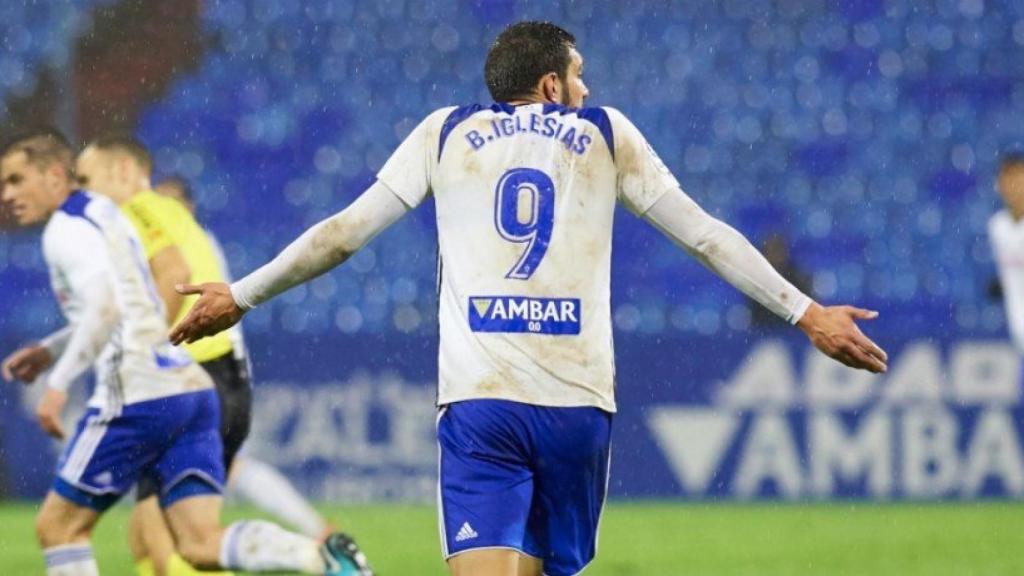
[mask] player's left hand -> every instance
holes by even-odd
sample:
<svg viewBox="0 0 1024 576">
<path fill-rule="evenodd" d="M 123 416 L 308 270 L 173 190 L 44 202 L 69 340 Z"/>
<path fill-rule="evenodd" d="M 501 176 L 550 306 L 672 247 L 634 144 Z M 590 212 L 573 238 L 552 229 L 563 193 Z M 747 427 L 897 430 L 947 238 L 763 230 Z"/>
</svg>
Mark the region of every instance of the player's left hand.
<svg viewBox="0 0 1024 576">
<path fill-rule="evenodd" d="M 19 349 L 5 358 L 0 366 L 0 371 L 5 381 L 9 382 L 16 379 L 30 384 L 52 364 L 52 355 L 46 347 L 39 344 L 32 344 Z"/>
<path fill-rule="evenodd" d="M 797 325 L 805 332 L 815 347 L 830 357 L 852 368 L 861 369 L 876 373 L 883 373 L 887 371 L 887 353 L 863 333 L 856 324 L 856 320 L 871 320 L 878 317 L 878 312 L 847 306 L 833 306 L 823 307 L 816 303 L 812 303 Z"/>
<path fill-rule="evenodd" d="M 226 283 L 205 283 L 200 285 L 183 285 L 175 287 L 179 293 L 187 295 L 198 294 L 199 298 L 192 307 L 186 317 L 170 332 L 169 339 L 173 344 L 192 343 L 204 337 L 213 335 L 228 329 L 239 321 L 245 313 L 235 302 Z"/>
<path fill-rule="evenodd" d="M 67 394 L 63 391 L 52 388 L 48 388 L 38 403 L 36 410 L 36 415 L 39 421 L 41 428 L 48 434 L 58 439 L 63 439 L 65 435 L 61 421 L 61 418 L 67 398 Z"/>
</svg>

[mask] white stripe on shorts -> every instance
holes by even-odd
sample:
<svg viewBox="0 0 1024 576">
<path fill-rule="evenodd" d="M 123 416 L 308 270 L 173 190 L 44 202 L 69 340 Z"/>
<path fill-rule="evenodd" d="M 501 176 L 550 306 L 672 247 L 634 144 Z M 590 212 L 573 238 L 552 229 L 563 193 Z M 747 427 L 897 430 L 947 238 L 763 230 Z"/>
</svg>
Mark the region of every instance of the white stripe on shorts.
<svg viewBox="0 0 1024 576">
<path fill-rule="evenodd" d="M 442 549 L 443 557 L 447 559 L 449 552 L 447 543 L 441 480 L 441 448 L 439 436 L 439 427 L 440 421 L 447 409 L 447 405 L 440 408 L 435 425 L 437 439 L 438 453 L 438 472 L 437 495 L 437 501 L 439 530 Z"/>
<path fill-rule="evenodd" d="M 73 448 L 59 474 L 64 479 L 72 483 L 78 482 L 103 438 L 107 429 L 106 423 L 94 415 L 88 417 L 82 432 L 75 441 Z"/>
</svg>

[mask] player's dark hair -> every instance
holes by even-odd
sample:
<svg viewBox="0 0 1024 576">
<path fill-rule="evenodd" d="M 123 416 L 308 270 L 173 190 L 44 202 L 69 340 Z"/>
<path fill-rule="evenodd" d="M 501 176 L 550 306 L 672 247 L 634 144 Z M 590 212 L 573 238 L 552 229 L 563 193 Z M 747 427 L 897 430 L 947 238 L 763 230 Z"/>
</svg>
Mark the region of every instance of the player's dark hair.
<svg viewBox="0 0 1024 576">
<path fill-rule="evenodd" d="M 176 175 L 172 175 L 162 180 L 158 186 L 170 185 L 178 189 L 180 192 L 182 199 L 190 203 L 194 202 L 191 186 L 184 178 Z"/>
<path fill-rule="evenodd" d="M 495 102 L 505 102 L 526 97 L 533 92 L 539 80 L 546 74 L 553 72 L 566 79 L 571 58 L 570 49 L 576 44 L 575 36 L 553 23 L 538 21 L 525 21 L 510 25 L 496 39 L 489 49 L 484 68 L 485 82 Z"/>
<path fill-rule="evenodd" d="M 44 127 L 29 129 L 15 133 L 0 146 L 0 159 L 18 152 L 24 152 L 29 162 L 42 170 L 55 162 L 63 168 L 68 178 L 72 178 L 73 172 L 73 160 L 74 152 L 68 139 L 57 128 L 49 127 Z"/>
<path fill-rule="evenodd" d="M 148 176 L 152 173 L 153 164 L 152 159 L 147 148 L 136 138 L 130 135 L 121 133 L 112 133 L 103 135 L 90 142 L 88 146 L 103 151 L 117 151 L 128 155 L 140 166 Z"/>
<path fill-rule="evenodd" d="M 1024 168 L 1024 152 L 1012 152 L 1003 155 L 1000 161 L 1000 172 L 1003 172 L 1012 168 Z"/>
</svg>

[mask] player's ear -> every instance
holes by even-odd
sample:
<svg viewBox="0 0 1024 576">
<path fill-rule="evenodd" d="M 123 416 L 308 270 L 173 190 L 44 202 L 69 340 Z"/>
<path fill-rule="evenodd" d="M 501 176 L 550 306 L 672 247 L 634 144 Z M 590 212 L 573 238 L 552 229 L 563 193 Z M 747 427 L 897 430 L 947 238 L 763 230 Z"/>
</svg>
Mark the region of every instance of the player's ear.
<svg viewBox="0 0 1024 576">
<path fill-rule="evenodd" d="M 119 179 L 124 180 L 129 179 L 133 167 L 132 164 L 132 159 L 126 155 L 120 157 L 115 166 L 117 167 Z"/>
<path fill-rule="evenodd" d="M 562 84 L 557 73 L 551 72 L 542 77 L 540 84 L 541 94 L 546 101 L 554 103 L 560 103 L 562 95 Z"/>
<path fill-rule="evenodd" d="M 51 190 L 57 189 L 63 187 L 64 181 L 67 177 L 66 168 L 58 162 L 51 162 L 43 171 L 44 180 L 48 189 Z"/>
</svg>

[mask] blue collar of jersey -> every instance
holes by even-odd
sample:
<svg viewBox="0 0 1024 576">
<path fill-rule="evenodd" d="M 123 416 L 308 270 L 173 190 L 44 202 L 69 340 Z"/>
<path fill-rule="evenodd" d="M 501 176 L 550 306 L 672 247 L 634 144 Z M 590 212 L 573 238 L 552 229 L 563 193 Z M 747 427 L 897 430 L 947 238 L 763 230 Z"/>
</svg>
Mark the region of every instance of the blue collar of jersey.
<svg viewBox="0 0 1024 576">
<path fill-rule="evenodd" d="M 80 216 L 84 215 L 85 208 L 91 200 L 88 194 L 82 189 L 74 189 L 68 196 L 58 209 L 72 215 Z"/>
<path fill-rule="evenodd" d="M 504 112 L 508 114 L 513 114 L 516 108 L 523 106 L 528 106 L 536 104 L 540 104 L 540 102 L 530 102 L 518 104 L 512 104 L 505 102 L 494 102 L 489 108 L 495 112 Z M 573 113 L 579 109 L 569 107 L 555 103 L 543 103 L 543 114 L 548 114 L 556 111 L 563 114 Z"/>
</svg>

